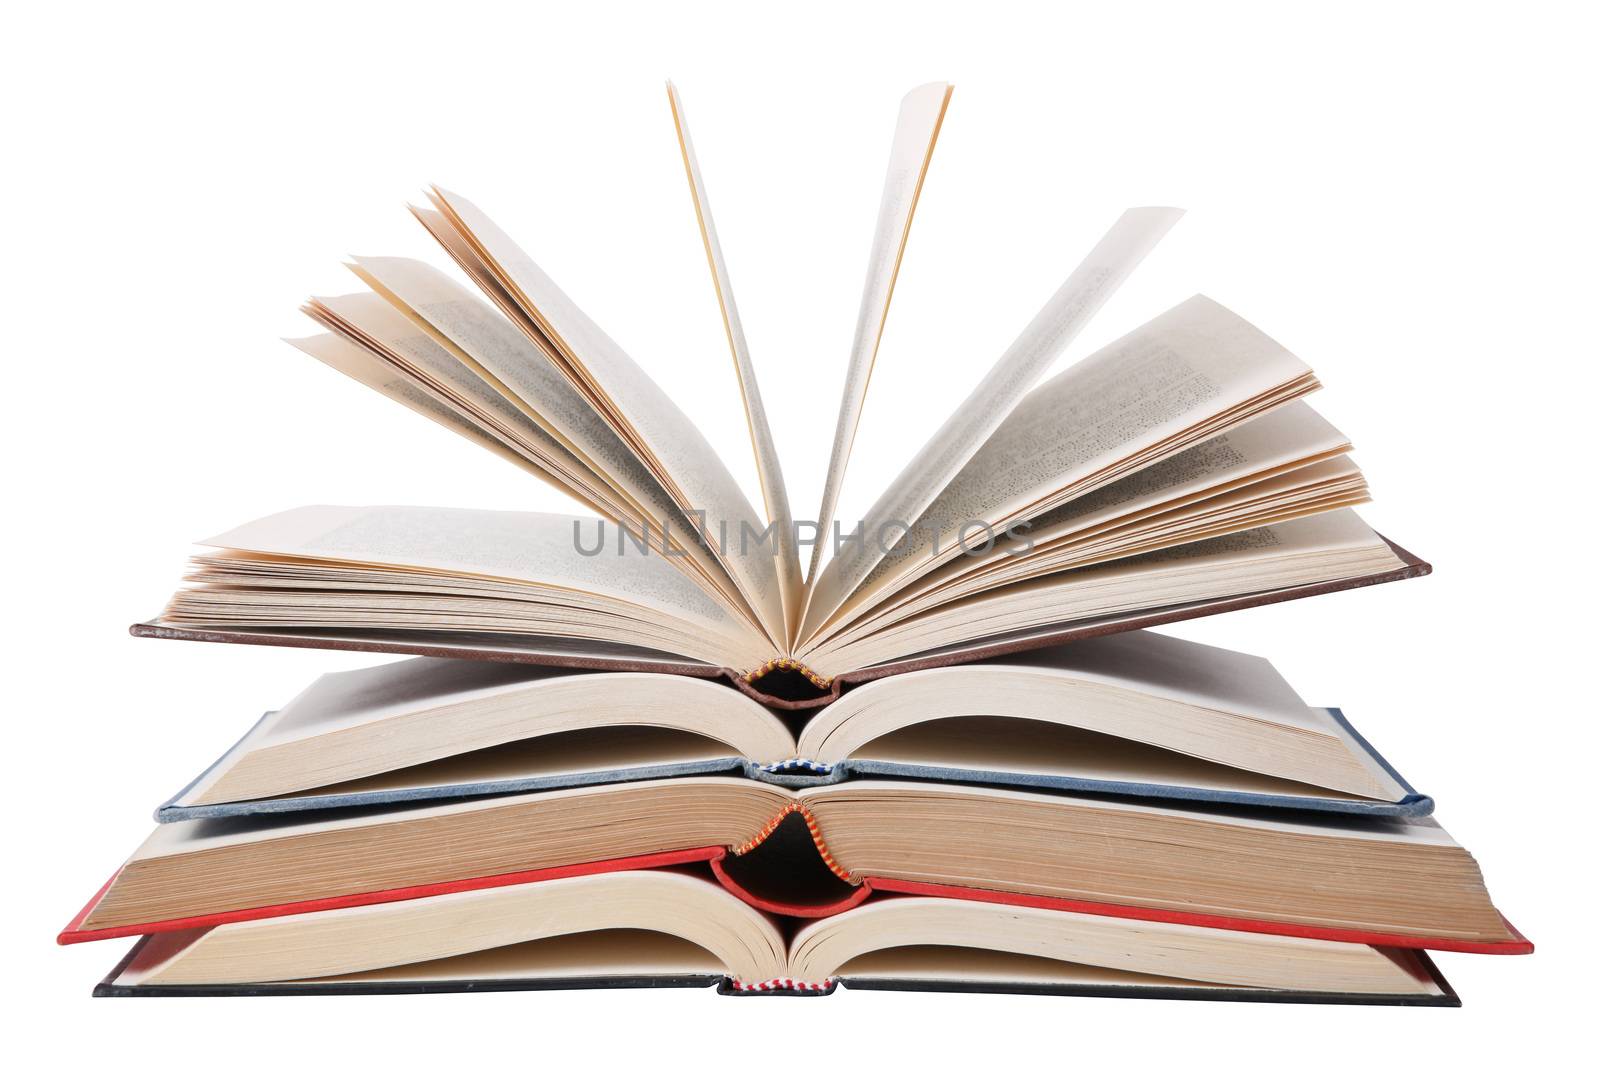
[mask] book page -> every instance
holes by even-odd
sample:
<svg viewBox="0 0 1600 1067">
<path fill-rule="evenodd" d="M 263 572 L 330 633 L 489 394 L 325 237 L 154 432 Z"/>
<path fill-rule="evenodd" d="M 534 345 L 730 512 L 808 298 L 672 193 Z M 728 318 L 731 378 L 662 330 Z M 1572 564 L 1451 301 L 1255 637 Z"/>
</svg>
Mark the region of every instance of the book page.
<svg viewBox="0 0 1600 1067">
<path fill-rule="evenodd" d="M 365 345 L 376 345 L 385 362 L 394 363 L 461 416 L 475 419 L 481 427 L 522 446 L 557 469 L 582 468 L 581 462 L 563 440 L 549 432 L 427 333 L 427 329 L 375 292 L 312 298 L 307 310 L 310 317 Z"/>
<path fill-rule="evenodd" d="M 802 585 L 792 513 L 779 458 L 758 385 L 710 206 L 707 189 L 698 163 L 680 95 L 670 81 L 667 89 L 689 184 L 719 306 L 739 382 L 768 521 L 777 527 L 777 567 L 784 608 L 786 636 L 791 638 L 798 623 Z"/>
<path fill-rule="evenodd" d="M 435 186 L 436 205 L 469 236 L 512 293 L 540 336 L 550 343 L 563 371 L 652 471 L 685 512 L 702 511 L 710 544 L 776 647 L 787 646 L 775 557 L 757 549 L 741 551 L 741 539 L 760 536 L 766 529 L 713 447 L 659 385 L 557 286 L 510 237 L 469 200 Z"/>
<path fill-rule="evenodd" d="M 806 571 L 808 591 L 824 555 L 877 352 L 882 337 L 892 294 L 920 192 L 953 87 L 945 83 L 932 83 L 913 90 L 903 98 L 892 145 L 841 401 L 818 520 L 819 535 Z"/>
<path fill-rule="evenodd" d="M 1136 813 L 1226 827 L 1253 829 L 1290 835 L 1378 842 L 1398 842 L 1430 848 L 1457 849 L 1461 847 L 1448 831 L 1432 817 L 1400 819 L 1313 819 L 1281 813 L 1246 814 L 1226 807 L 1176 809 L 1154 803 L 1063 794 L 987 790 L 974 786 L 912 781 L 857 780 L 796 790 L 798 796 L 812 805 L 825 832 L 828 824 L 821 816 L 822 804 L 829 804 L 828 815 L 845 810 L 843 806 L 854 801 L 870 802 L 874 797 L 896 798 L 932 797 L 969 798 L 973 803 L 1007 805 L 1047 810 L 1076 808 L 1114 813 Z M 162 826 L 155 833 L 162 834 L 167 828 Z M 867 813 L 865 806 L 856 810 Z"/>
<path fill-rule="evenodd" d="M 1135 617 L 1180 605 L 1383 573 L 1403 565 L 1385 543 L 1351 510 L 1347 508 L 1054 574 L 962 599 L 879 630 L 864 626 L 857 633 L 824 642 L 807 652 L 807 666 L 828 677 L 941 651 L 982 647 L 991 638 L 1041 637 L 1080 620 Z"/>
<path fill-rule="evenodd" d="M 365 349 L 404 374 L 439 403 L 511 449 L 541 471 L 541 477 L 577 501 L 622 524 L 641 537 L 661 524 L 609 481 L 595 473 L 588 462 L 569 447 L 565 438 L 546 429 L 547 423 L 531 413 L 466 354 L 390 293 L 365 292 L 331 297 L 313 297 L 306 310 L 312 318 Z M 743 604 L 729 584 L 730 603 Z M 480 306 L 485 316 L 494 313 Z M 651 542 L 661 548 L 660 537 Z"/>
<path fill-rule="evenodd" d="M 460 372 L 482 379 L 484 389 L 497 394 L 568 448 L 587 458 L 620 485 L 631 479 L 615 475 L 638 472 L 633 480 L 651 480 L 636 458 L 566 378 L 520 330 L 454 280 L 426 263 L 402 257 L 354 257 L 350 269 L 380 297 L 458 350 Z"/>
<path fill-rule="evenodd" d="M 565 492 L 568 488 L 544 470 L 428 392 L 415 384 L 383 360 L 350 341 L 329 332 L 308 337 L 285 339 L 287 343 L 358 382 L 396 401 L 515 464 L 550 485 Z"/>
<path fill-rule="evenodd" d="M 1143 454 L 1160 459 L 1157 447 L 1311 374 L 1309 367 L 1247 322 L 1210 299 L 1197 295 L 1076 363 L 1027 394 L 860 584 L 848 608 L 890 593 L 910 576 L 960 555 L 961 526 L 975 520 L 997 528 L 1022 515 L 1044 521 L 1040 506 L 1063 507 L 1060 494 L 1076 486 L 1098 487 L 1094 478 Z M 1267 455 L 1299 450 L 1302 442 L 1326 439 L 1332 428 L 1302 404 L 1294 415 L 1267 424 L 1276 430 L 1269 445 L 1257 432 L 1245 436 L 1252 454 Z M 1123 478 L 1095 490 L 1113 493 Z"/>
<path fill-rule="evenodd" d="M 648 609 L 749 641 L 750 627 L 658 554 L 600 552 L 591 556 L 578 552 L 576 524 L 582 525 L 586 547 L 597 519 L 551 514 L 401 506 L 309 506 L 263 518 L 200 542 L 210 547 L 238 551 L 345 561 L 488 577 L 546 587 L 569 589 Z M 606 545 L 620 544 L 615 525 L 606 523 Z"/>
<path fill-rule="evenodd" d="M 1149 207 L 1127 210 L 1026 327 L 970 395 L 930 439 L 869 511 L 862 524 L 868 535 L 831 561 L 819 578 L 808 607 L 801 640 L 828 617 L 893 547 L 893 525 L 914 523 L 1022 399 L 1024 394 L 1183 214 L 1178 209 Z"/>
<path fill-rule="evenodd" d="M 743 600 L 723 576 L 721 566 L 695 537 L 693 526 L 654 476 L 570 382 L 519 329 L 457 282 L 423 262 L 397 257 L 354 257 L 353 271 L 381 295 L 458 350 L 456 373 L 480 380 L 480 387 L 572 452 L 589 476 L 621 495 L 625 508 L 639 511 L 649 524 L 652 545 L 661 545 L 661 532 L 670 525 L 674 546 L 688 550 L 702 565 L 701 572 L 721 586 L 735 602 Z M 635 516 L 610 514 L 619 521 Z"/>
<path fill-rule="evenodd" d="M 1245 531 L 1368 502 L 1370 498 L 1358 468 L 1347 457 L 1338 456 L 1249 480 L 1247 484 L 1196 500 L 1174 502 L 1128 518 L 1114 519 L 1091 530 L 1048 539 L 1055 531 L 1030 528 L 1029 537 L 1038 536 L 1031 551 L 1014 554 L 1002 551 L 974 558 L 962 556 L 855 615 L 829 629 L 824 640 L 847 639 L 855 632 L 880 628 L 955 601 L 1028 580 Z M 1128 479 L 1136 482 L 1158 465 Z M 1196 447 L 1211 453 L 1212 440 Z M 1117 490 L 1123 483 L 1117 482 L 1106 488 Z"/>
<path fill-rule="evenodd" d="M 952 778 L 984 785 L 992 783 L 965 778 L 969 771 L 1088 780 L 1133 786 L 1132 795 L 1160 796 L 1138 787 L 1172 787 L 1309 799 L 1393 802 L 1405 797 L 1405 790 L 1366 772 L 1338 736 L 1324 711 L 1322 737 L 1298 731 L 1238 724 L 1235 730 L 1210 730 L 1211 723 L 1222 716 L 1208 710 L 1184 721 L 1169 735 L 1156 725 L 1128 731 L 1140 737 L 1132 740 L 1102 726 L 1085 727 L 1061 720 L 1070 718 L 1069 701 L 1048 682 L 1031 686 L 1013 673 L 994 674 L 992 700 L 1007 699 L 1006 715 L 972 715 L 973 700 L 992 678 L 958 678 L 967 688 L 967 713 L 914 724 L 859 744 L 849 756 L 855 769 L 878 762 L 948 770 Z M 1326 780 L 1302 782 L 1297 767 L 1310 765 Z M 1291 737 L 1294 745 L 1288 754 L 1274 750 Z M 1047 709 L 1034 709 L 1033 700 L 1046 701 Z"/>
<path fill-rule="evenodd" d="M 1308 375 L 1311 369 L 1251 325 L 1210 299 L 1197 295 L 1058 374 L 1023 398 L 921 515 L 931 529 L 952 538 L 958 521 L 975 518 L 997 519 L 1017 513 L 1115 464 Z"/>
<path fill-rule="evenodd" d="M 1147 693 L 1168 701 L 1223 711 L 1277 725 L 1336 737 L 1340 732 L 1321 709 L 1310 708 L 1277 669 L 1265 658 L 1145 631 L 1134 631 L 1001 657 L 991 663 L 1050 671 Z"/>
<path fill-rule="evenodd" d="M 425 657 L 414 657 L 374 666 L 324 674 L 287 702 L 251 740 L 250 750 L 330 734 L 352 727 L 393 720 L 419 711 L 440 708 L 456 709 L 553 679 L 589 676 L 558 668 Z M 530 701 L 531 714 L 537 711 L 537 703 Z"/>
<path fill-rule="evenodd" d="M 1318 414 L 1307 402 L 1297 400 L 1200 442 L 1087 493 L 1074 496 L 1033 518 L 1029 531 L 1038 545 L 1123 515 L 1131 515 L 1168 502 L 1210 496 L 1230 491 L 1234 486 L 1323 461 L 1350 450 L 1350 440 Z"/>
<path fill-rule="evenodd" d="M 605 727 L 649 727 L 704 735 L 755 758 L 792 756 L 793 737 L 777 717 L 730 687 L 699 678 L 643 672 L 574 671 L 569 669 L 415 656 L 378 666 L 325 674 L 286 704 L 252 740 L 250 747 L 260 748 L 377 724 L 416 722 L 426 725 L 412 729 L 411 739 L 430 744 L 469 739 L 475 749 L 516 739 L 488 732 L 506 727 L 524 737 Z M 463 731 L 447 721 L 480 713 L 482 717 Z M 381 744 L 389 746 L 396 739 L 385 734 Z M 418 712 L 441 712 L 424 720 Z"/>
<path fill-rule="evenodd" d="M 1348 440 L 1300 400 L 1215 436 L 1031 518 L 1025 535 L 1034 547 L 1023 555 L 1010 555 L 1005 542 L 997 542 L 990 550 L 971 554 L 952 552 L 948 559 L 926 559 L 909 566 L 904 551 L 914 538 L 907 536 L 841 611 L 838 620 L 849 619 L 853 609 L 870 602 L 872 618 L 891 605 L 903 602 L 978 571 L 992 571 L 1036 563 L 1052 555 L 1058 545 L 1094 546 L 1103 535 L 1124 533 L 1150 521 L 1164 525 L 1192 510 L 1237 505 L 1240 491 L 1257 494 L 1273 487 L 1275 478 L 1292 471 L 1316 471 L 1323 480 L 1341 474 L 1360 479 L 1353 462 L 1336 470 L 1327 467 L 1333 457 L 1349 449 Z"/>
</svg>

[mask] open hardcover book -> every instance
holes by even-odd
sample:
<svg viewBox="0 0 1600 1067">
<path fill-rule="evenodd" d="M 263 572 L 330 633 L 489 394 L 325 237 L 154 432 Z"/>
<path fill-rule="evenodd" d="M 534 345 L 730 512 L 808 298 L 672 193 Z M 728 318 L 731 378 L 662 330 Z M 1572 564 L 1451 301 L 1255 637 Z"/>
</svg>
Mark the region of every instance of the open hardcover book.
<svg viewBox="0 0 1600 1067">
<path fill-rule="evenodd" d="M 889 898 L 809 923 L 788 935 L 780 924 L 702 875 L 681 869 L 607 872 L 151 935 L 143 940 L 95 992 L 101 996 L 425 992 L 601 987 L 718 985 L 721 992 L 830 992 L 834 987 L 1021 992 L 1195 999 L 1428 1004 L 1459 1003 L 1421 951 L 1164 923 L 986 901 L 908 896 Z"/>
<path fill-rule="evenodd" d="M 1131 632 L 936 671 L 907 673 L 863 684 L 810 717 L 796 734 L 790 721 L 731 688 L 675 674 L 576 671 L 423 657 L 324 677 L 279 711 L 268 714 L 226 755 L 157 813 L 160 821 L 272 814 L 505 794 L 694 775 L 740 774 L 781 786 L 801 787 L 864 779 L 908 779 L 1375 816 L 1424 816 L 1433 800 L 1414 792 L 1335 710 L 1307 706 L 1265 659 L 1144 632 Z"/>
<path fill-rule="evenodd" d="M 1215 928 L 1391 947 L 1505 953 L 1531 949 L 1493 906 L 1475 860 L 1432 819 L 1367 819 L 1107 800 L 1068 793 L 996 789 L 929 781 L 865 780 L 794 789 L 740 777 L 680 777 L 418 805 L 397 804 L 276 818 L 195 819 L 161 824 L 59 936 L 63 943 L 181 931 L 610 871 L 695 864 L 737 897 L 770 913 L 815 918 L 851 911 L 889 894 L 965 899 Z"/>
<path fill-rule="evenodd" d="M 742 395 L 765 506 L 759 514 L 703 435 L 651 377 L 471 200 L 437 187 L 414 213 L 480 292 L 412 259 L 356 258 L 365 293 L 313 299 L 306 310 L 327 331 L 294 343 L 315 357 L 565 491 L 603 518 L 404 507 L 309 507 L 265 518 L 213 538 L 160 618 L 134 631 L 149 636 L 384 650 L 590 668 L 729 677 L 775 706 L 824 703 L 848 683 L 1289 598 L 1423 574 L 1428 566 L 1374 533 L 1349 508 L 1368 498 L 1348 440 L 1301 399 L 1319 386 L 1307 365 L 1225 307 L 1196 295 L 1041 383 L 1046 371 L 1180 216 L 1173 208 L 1132 208 L 1114 223 L 857 524 L 834 515 L 909 230 L 951 90 L 943 83 L 915 89 L 901 104 L 818 517 L 796 523 L 679 95 L 669 90 L 690 190 Z"/>
</svg>

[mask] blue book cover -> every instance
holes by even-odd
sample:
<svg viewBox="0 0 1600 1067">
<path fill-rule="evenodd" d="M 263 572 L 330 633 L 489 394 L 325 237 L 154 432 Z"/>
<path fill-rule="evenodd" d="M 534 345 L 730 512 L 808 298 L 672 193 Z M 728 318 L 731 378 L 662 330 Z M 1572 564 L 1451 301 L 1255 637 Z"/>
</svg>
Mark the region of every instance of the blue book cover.
<svg viewBox="0 0 1600 1067">
<path fill-rule="evenodd" d="M 794 789 L 860 779 L 909 780 L 1188 804 L 1216 804 L 1371 817 L 1421 817 L 1433 808 L 1336 709 L 1307 706 L 1263 659 L 1140 632 L 983 664 L 934 669 L 867 683 L 803 721 L 789 721 L 721 683 L 672 675 L 566 671 L 432 659 L 413 660 L 325 676 L 280 711 L 265 714 L 240 741 L 156 813 L 161 822 L 472 798 L 687 776 L 739 775 Z"/>
</svg>

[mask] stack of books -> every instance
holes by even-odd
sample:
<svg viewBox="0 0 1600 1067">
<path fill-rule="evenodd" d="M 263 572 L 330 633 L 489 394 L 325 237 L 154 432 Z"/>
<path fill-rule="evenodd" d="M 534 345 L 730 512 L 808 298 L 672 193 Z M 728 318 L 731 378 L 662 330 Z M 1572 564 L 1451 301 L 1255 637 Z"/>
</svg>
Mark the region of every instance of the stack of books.
<svg viewBox="0 0 1600 1067">
<path fill-rule="evenodd" d="M 711 985 L 726 993 L 821 995 L 839 986 L 1233 1000 L 1454 1004 L 1456 997 L 1424 951 L 1531 952 L 1491 902 L 1477 863 L 1432 817 L 1434 800 L 1415 791 L 1336 709 L 1309 707 L 1266 660 L 1146 632 L 1153 625 L 1425 574 L 1427 565 L 1369 529 L 1350 507 L 1368 498 L 1348 440 L 1303 401 L 1319 384 L 1300 360 L 1218 303 L 1196 296 L 1041 383 L 1043 373 L 1179 216 L 1164 207 L 1125 212 L 858 524 L 834 516 L 894 282 L 951 89 L 917 88 L 901 107 L 818 520 L 795 523 L 679 96 L 668 87 L 685 167 L 745 405 L 765 507 L 760 519 L 713 448 L 651 378 L 473 203 L 440 188 L 414 213 L 484 296 L 419 261 L 357 258 L 364 294 L 312 299 L 306 310 L 326 331 L 294 343 L 317 358 L 566 491 L 604 518 L 403 507 L 302 507 L 213 537 L 160 617 L 133 631 L 157 638 L 404 653 L 409 658 L 324 677 L 270 715 L 156 813 L 158 827 L 59 936 L 63 943 L 139 936 L 99 995 L 241 995 Z"/>
</svg>

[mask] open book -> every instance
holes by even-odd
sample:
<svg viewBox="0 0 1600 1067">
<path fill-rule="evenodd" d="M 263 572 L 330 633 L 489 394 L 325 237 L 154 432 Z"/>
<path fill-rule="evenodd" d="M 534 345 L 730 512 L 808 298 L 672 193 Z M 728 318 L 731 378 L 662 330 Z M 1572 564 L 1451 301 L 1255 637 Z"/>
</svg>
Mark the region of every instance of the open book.
<svg viewBox="0 0 1600 1067">
<path fill-rule="evenodd" d="M 740 777 L 689 777 L 532 793 L 430 805 L 397 805 L 292 818 L 199 819 L 160 824 L 60 937 L 64 943 L 187 929 L 609 870 L 701 864 L 731 892 L 771 913 L 816 917 L 847 911 L 886 893 L 962 898 L 1379 945 L 1504 953 L 1529 949 L 1493 906 L 1474 858 L 1431 819 L 1345 819 L 1250 813 L 930 782 L 861 781 L 794 790 Z"/>
<path fill-rule="evenodd" d="M 722 992 L 831 991 L 834 987 L 1024 992 L 1199 999 L 1455 1004 L 1454 995 L 1422 952 L 1357 944 L 1205 928 L 971 900 L 906 897 L 884 900 L 808 923 L 793 934 L 708 879 L 683 870 L 611 872 L 158 934 L 143 940 L 98 990 L 97 996 L 413 992 L 718 984 Z"/>
<path fill-rule="evenodd" d="M 224 757 L 157 813 L 162 822 L 505 794 L 671 777 L 736 773 L 784 786 L 808 786 L 854 779 L 912 779 L 1379 816 L 1426 816 L 1433 800 L 1415 793 L 1334 710 L 1308 707 L 1265 659 L 1145 632 L 1132 632 L 966 665 L 905 674 L 866 683 L 810 717 L 796 734 L 787 720 L 731 688 L 674 674 L 584 672 L 424 658 L 325 676 L 279 711 L 268 714 Z"/>
<path fill-rule="evenodd" d="M 465 655 L 571 666 L 731 675 L 745 684 L 782 671 L 789 685 L 765 683 L 766 698 L 801 703 L 865 678 L 1427 572 L 1426 565 L 1377 536 L 1349 508 L 1369 498 L 1346 439 L 1302 401 L 1319 384 L 1306 364 L 1222 305 L 1196 295 L 1041 383 L 1046 371 L 1180 216 L 1173 208 L 1132 208 L 1113 224 L 859 522 L 839 523 L 835 513 L 876 352 L 950 88 L 942 83 L 913 90 L 900 109 L 818 518 L 795 522 L 681 101 L 669 90 L 689 185 L 742 395 L 765 506 L 758 515 L 708 441 L 662 389 L 488 215 L 463 196 L 435 187 L 415 214 L 482 294 L 416 260 L 358 256 L 352 266 L 367 292 L 313 299 L 306 310 L 327 332 L 294 342 L 306 352 L 563 490 L 603 518 L 392 507 L 311 507 L 269 517 L 209 539 L 182 589 L 143 635 Z"/>
</svg>

